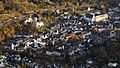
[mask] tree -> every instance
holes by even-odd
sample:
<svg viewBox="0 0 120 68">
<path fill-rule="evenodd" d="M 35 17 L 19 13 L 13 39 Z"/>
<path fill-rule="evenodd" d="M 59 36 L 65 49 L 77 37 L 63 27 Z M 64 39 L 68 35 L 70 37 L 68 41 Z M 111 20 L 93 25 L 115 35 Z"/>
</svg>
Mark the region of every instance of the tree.
<svg viewBox="0 0 120 68">
<path fill-rule="evenodd" d="M 10 38 L 14 38 L 15 36 L 15 31 L 14 27 L 11 27 L 10 30 L 10 34 L 12 37 Z"/>
<path fill-rule="evenodd" d="M 19 6 L 19 9 L 17 11 L 23 14 L 23 13 L 27 12 L 27 8 L 26 7 L 22 5 L 23 6 Z"/>
<path fill-rule="evenodd" d="M 0 12 L 4 10 L 3 2 L 1 0 L 0 3 Z"/>
<path fill-rule="evenodd" d="M 42 8 L 41 10 L 40 8 L 38 11 L 38 14 L 42 14 L 43 12 Z"/>
<path fill-rule="evenodd" d="M 2 32 L 0 32 L 0 42 L 4 40 L 5 38 Z"/>
<path fill-rule="evenodd" d="M 71 2 L 67 2 L 67 5 L 65 6 L 73 6 L 73 3 Z"/>
<path fill-rule="evenodd" d="M 79 6 L 79 2 L 76 2 L 76 6 Z"/>
<path fill-rule="evenodd" d="M 78 39 L 78 36 L 74 34 L 70 34 L 70 37 L 73 39 Z"/>
<path fill-rule="evenodd" d="M 61 6 L 65 7 L 66 6 L 66 2 L 62 2 L 62 5 Z"/>
</svg>

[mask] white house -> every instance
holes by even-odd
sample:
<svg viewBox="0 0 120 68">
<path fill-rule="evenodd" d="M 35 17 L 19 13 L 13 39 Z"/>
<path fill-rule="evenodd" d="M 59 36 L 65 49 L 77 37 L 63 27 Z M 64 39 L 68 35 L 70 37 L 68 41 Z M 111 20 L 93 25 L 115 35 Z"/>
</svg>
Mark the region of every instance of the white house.
<svg viewBox="0 0 120 68">
<path fill-rule="evenodd" d="M 52 51 L 53 52 L 49 51 L 46 51 L 46 54 L 49 55 L 53 55 L 60 56 L 62 54 L 60 52 Z"/>
<path fill-rule="evenodd" d="M 11 49 L 14 50 L 15 49 L 15 45 L 12 43 Z"/>
<path fill-rule="evenodd" d="M 37 22 L 38 21 L 37 17 L 34 17 L 34 21 Z"/>
<path fill-rule="evenodd" d="M 94 9 L 90 7 L 89 6 L 87 10 L 90 11 Z"/>
<path fill-rule="evenodd" d="M 41 20 L 41 18 L 33 17 L 35 18 L 29 18 L 24 21 L 26 22 L 24 23 L 35 22 L 36 27 L 40 27 L 45 25 L 44 24 Z"/>
<path fill-rule="evenodd" d="M 25 23 L 32 22 L 34 20 L 31 18 L 29 18 L 25 20 Z"/>
<path fill-rule="evenodd" d="M 25 44 L 24 49 L 27 49 L 29 47 L 26 45 Z"/>
<path fill-rule="evenodd" d="M 115 67 L 119 64 L 117 63 L 113 62 L 115 63 L 108 63 L 108 66 L 111 67 Z"/>
<path fill-rule="evenodd" d="M 3 67 L 4 68 L 5 67 L 4 62 L 0 62 L 0 67 L 2 68 Z"/>
<path fill-rule="evenodd" d="M 48 35 L 41 35 L 41 39 L 45 39 L 48 38 Z"/>
<path fill-rule="evenodd" d="M 36 22 L 36 26 L 39 27 L 44 26 L 44 24 L 41 20 L 41 22 Z"/>
<path fill-rule="evenodd" d="M 108 14 L 102 14 L 97 16 L 96 15 L 95 20 L 97 22 L 102 21 L 108 19 Z"/>
<path fill-rule="evenodd" d="M 117 5 L 120 6 L 120 3 Z"/>
<path fill-rule="evenodd" d="M 3 55 L 0 55 L 0 68 L 4 68 L 5 67 L 5 63 L 3 62 L 5 62 L 7 57 Z"/>
<path fill-rule="evenodd" d="M 107 37 L 112 38 L 116 36 L 116 32 L 115 31 L 111 31 L 110 34 L 111 35 Z"/>
<path fill-rule="evenodd" d="M 60 47 L 57 49 L 61 49 L 61 50 L 65 48 L 64 46 Z"/>
<path fill-rule="evenodd" d="M 32 42 L 26 42 L 26 46 L 25 44 L 24 49 L 30 48 L 29 47 L 29 45 L 34 43 Z"/>
<path fill-rule="evenodd" d="M 94 13 L 86 13 L 83 17 L 85 20 L 93 22 L 96 21 L 94 22 L 98 22 L 108 19 L 108 14 L 104 14 Z"/>
<path fill-rule="evenodd" d="M 38 40 L 39 42 L 43 40 L 41 38 L 37 38 L 37 42 Z"/>
</svg>

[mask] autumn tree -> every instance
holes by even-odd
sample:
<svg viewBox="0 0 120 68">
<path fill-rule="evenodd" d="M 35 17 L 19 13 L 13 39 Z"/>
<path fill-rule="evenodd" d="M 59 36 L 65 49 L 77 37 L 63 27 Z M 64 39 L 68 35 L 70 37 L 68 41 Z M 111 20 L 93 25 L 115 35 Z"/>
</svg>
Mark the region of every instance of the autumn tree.
<svg viewBox="0 0 120 68">
<path fill-rule="evenodd" d="M 2 42 L 5 38 L 5 37 L 1 31 L 0 33 L 0 42 Z"/>
<path fill-rule="evenodd" d="M 15 38 L 15 31 L 14 27 L 8 26 L 10 27 L 6 26 L 0 31 L 3 33 L 0 33 L 1 36 L 0 37 L 3 41 L 4 40 L 11 38 Z"/>
<path fill-rule="evenodd" d="M 78 39 L 78 36 L 74 34 L 70 34 L 70 37 L 73 39 Z"/>
<path fill-rule="evenodd" d="M 62 2 L 61 5 L 61 6 L 65 7 L 66 6 L 66 2 Z"/>
<path fill-rule="evenodd" d="M 65 6 L 73 6 L 73 3 L 71 2 L 67 2 L 67 5 Z"/>
<path fill-rule="evenodd" d="M 0 3 L 0 12 L 4 10 L 3 2 L 1 0 Z"/>
<path fill-rule="evenodd" d="M 76 2 L 76 6 L 79 6 L 79 2 Z"/>
<path fill-rule="evenodd" d="M 39 13 L 37 14 L 42 14 L 43 12 L 42 8 L 41 10 L 40 8 L 37 12 Z"/>
</svg>

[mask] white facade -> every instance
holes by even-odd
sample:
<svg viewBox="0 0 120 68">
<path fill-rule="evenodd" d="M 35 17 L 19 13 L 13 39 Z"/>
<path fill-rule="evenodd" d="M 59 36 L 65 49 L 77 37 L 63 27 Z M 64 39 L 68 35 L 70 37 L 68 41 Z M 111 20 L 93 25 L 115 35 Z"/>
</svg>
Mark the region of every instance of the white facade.
<svg viewBox="0 0 120 68">
<path fill-rule="evenodd" d="M 29 18 L 25 20 L 25 23 L 30 22 L 34 21 L 33 20 L 32 18 Z"/>
<path fill-rule="evenodd" d="M 98 22 L 108 19 L 108 14 L 101 14 L 97 15 L 94 13 L 89 13 L 83 16 L 85 17 L 83 17 L 85 20 L 95 22 L 93 21 Z"/>
<path fill-rule="evenodd" d="M 41 18 L 33 17 L 35 18 L 29 18 L 25 20 L 25 23 L 31 22 L 35 22 L 36 27 L 40 27 L 45 25 L 44 24 L 41 20 Z"/>
<path fill-rule="evenodd" d="M 120 3 L 117 5 L 120 6 Z"/>
<path fill-rule="evenodd" d="M 41 22 L 36 22 L 36 26 L 39 27 L 44 26 L 44 24 L 41 20 Z"/>
<path fill-rule="evenodd" d="M 49 55 L 53 55 L 60 56 L 61 54 L 61 53 L 54 51 L 55 52 L 46 51 L 46 54 Z"/>
<path fill-rule="evenodd" d="M 15 49 L 15 45 L 12 43 L 11 49 L 14 50 Z"/>
<path fill-rule="evenodd" d="M 96 22 L 102 21 L 108 19 L 108 14 L 101 14 L 103 15 L 96 16 L 95 19 Z"/>
<path fill-rule="evenodd" d="M 113 62 L 115 63 L 108 63 L 108 66 L 111 67 L 115 67 L 119 64 L 117 63 Z"/>
</svg>

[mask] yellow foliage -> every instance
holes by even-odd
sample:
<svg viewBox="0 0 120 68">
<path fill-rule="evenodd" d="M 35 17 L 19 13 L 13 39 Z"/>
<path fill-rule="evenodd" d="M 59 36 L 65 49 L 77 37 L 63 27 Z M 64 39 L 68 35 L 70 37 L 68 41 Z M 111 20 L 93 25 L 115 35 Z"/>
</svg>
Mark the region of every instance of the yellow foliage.
<svg viewBox="0 0 120 68">
<path fill-rule="evenodd" d="M 85 39 L 86 38 L 85 35 L 80 35 L 81 40 L 82 39 Z"/>
<path fill-rule="evenodd" d="M 38 12 L 40 14 L 42 14 L 43 13 L 43 9 L 39 9 Z"/>
<path fill-rule="evenodd" d="M 0 11 L 3 11 L 4 9 L 3 4 L 0 0 Z"/>
<path fill-rule="evenodd" d="M 5 38 L 2 32 L 0 32 L 0 42 L 5 39 Z"/>
<path fill-rule="evenodd" d="M 95 27 L 93 27 L 93 31 L 100 31 Z"/>
<path fill-rule="evenodd" d="M 79 2 L 76 2 L 76 6 L 79 6 Z"/>
</svg>

